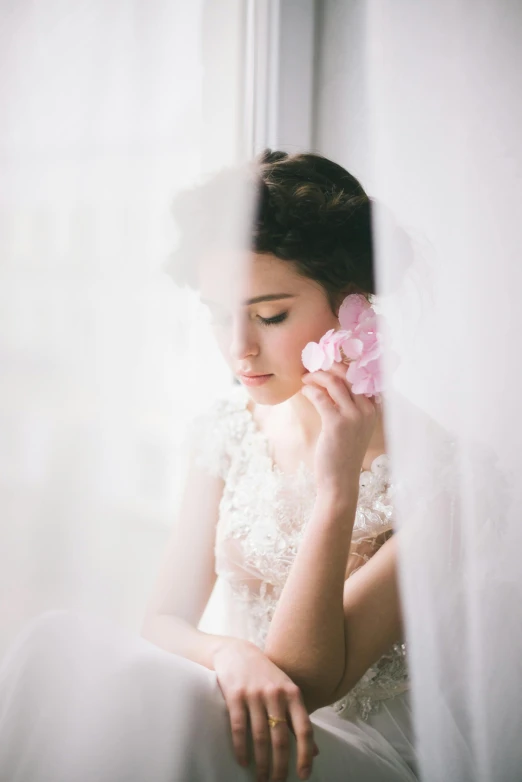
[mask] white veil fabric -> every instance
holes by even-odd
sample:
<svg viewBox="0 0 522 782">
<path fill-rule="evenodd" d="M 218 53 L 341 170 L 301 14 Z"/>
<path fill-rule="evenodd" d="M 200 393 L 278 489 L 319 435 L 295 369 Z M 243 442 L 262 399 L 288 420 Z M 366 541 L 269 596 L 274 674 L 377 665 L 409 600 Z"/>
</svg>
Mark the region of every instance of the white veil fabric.
<svg viewBox="0 0 522 782">
<path fill-rule="evenodd" d="M 186 547 L 198 545 L 197 504 L 188 524 L 179 507 L 185 476 L 187 422 L 232 384 L 196 296 L 169 282 L 163 268 L 178 238 L 169 210 L 177 195 L 187 193 L 185 218 L 196 230 L 208 203 L 191 201 L 190 188 L 211 174 L 243 162 L 252 151 L 244 141 L 244 114 L 249 88 L 245 31 L 252 4 L 234 0 L 222 2 L 23 1 L 0 8 L 1 95 L 0 266 L 0 511 L 0 655 L 32 619 L 50 608 L 86 611 L 127 628 L 131 651 L 164 545 L 172 529 L 185 536 Z M 431 782 L 516 780 L 521 766 L 521 567 L 519 408 L 522 378 L 518 363 L 518 335 L 522 330 L 520 245 L 522 13 L 516 0 L 486 4 L 367 0 L 365 34 L 372 182 L 362 184 L 375 197 L 379 303 L 398 364 L 386 355 L 388 447 L 396 486 L 400 539 L 400 573 L 421 779 Z M 223 198 L 230 222 L 221 228 L 229 249 L 240 246 L 248 225 L 249 195 L 233 177 Z M 175 579 L 191 613 L 197 603 L 198 571 L 180 555 Z M 220 253 L 220 274 L 236 280 L 238 254 Z M 220 628 L 218 594 L 205 619 L 208 628 Z M 84 698 L 95 677 L 77 683 Z M 2 711 L 0 729 L 9 728 L 9 710 Z M 97 728 L 110 729 L 111 715 Z M 96 713 L 84 713 L 94 726 Z"/>
<path fill-rule="evenodd" d="M 241 160 L 243 37 L 241 3 L 114 2 L 49 2 L 2 3 L 0 32 L 2 53 L 0 143 L 1 156 L 0 213 L 0 350 L 2 373 L 0 388 L 0 440 L 1 572 L 0 647 L 3 651 L 26 620 L 49 608 L 87 609 L 139 630 L 161 549 L 171 527 L 183 483 L 185 462 L 182 447 L 186 422 L 232 382 L 217 350 L 210 350 L 210 331 L 194 295 L 171 282 L 164 269 L 179 236 L 171 212 L 174 198 L 213 172 Z M 241 198 L 229 189 L 231 223 L 240 212 Z"/>
<path fill-rule="evenodd" d="M 368 2 L 366 20 L 366 55 L 374 193 L 377 199 L 378 280 L 391 341 L 400 360 L 397 370 L 388 362 L 388 379 L 394 390 L 388 401 L 389 449 L 397 482 L 397 513 L 400 531 L 400 575 L 411 670 L 413 707 L 421 776 L 426 782 L 520 779 L 522 756 L 519 734 L 522 723 L 522 634 L 521 505 L 520 400 L 522 392 L 519 339 L 522 328 L 521 290 L 522 202 L 520 198 L 522 107 L 522 7 L 508 0 L 479 4 L 468 2 Z M 405 255 L 404 233 L 410 236 L 410 256 Z"/>
<path fill-rule="evenodd" d="M 138 636 L 169 534 L 182 539 L 175 591 L 182 613 L 192 613 L 201 583 L 195 563 L 183 555 L 183 547 L 193 552 L 204 532 L 196 513 L 197 491 L 192 494 L 194 513 L 187 519 L 180 510 L 187 469 L 187 424 L 232 384 L 232 378 L 213 341 L 210 325 L 197 296 L 167 276 L 168 259 L 181 239 L 171 211 L 190 201 L 189 228 L 194 236 L 207 206 L 188 195 L 202 180 L 244 159 L 244 11 L 242 2 L 97 1 L 1 3 L 0 148 L 0 426 L 0 778 L 6 781 L 187 779 L 184 769 L 208 764 L 218 776 L 223 734 L 206 759 L 198 757 L 197 729 L 211 742 L 212 729 L 227 722 L 211 706 L 202 718 L 197 705 L 214 686 L 208 670 L 163 651 Z M 249 201 L 229 177 L 223 193 L 221 237 L 232 251 L 247 222 L 243 213 Z M 227 266 L 233 268 L 235 254 L 229 251 Z M 164 698 L 170 686 L 178 697 Z"/>
</svg>

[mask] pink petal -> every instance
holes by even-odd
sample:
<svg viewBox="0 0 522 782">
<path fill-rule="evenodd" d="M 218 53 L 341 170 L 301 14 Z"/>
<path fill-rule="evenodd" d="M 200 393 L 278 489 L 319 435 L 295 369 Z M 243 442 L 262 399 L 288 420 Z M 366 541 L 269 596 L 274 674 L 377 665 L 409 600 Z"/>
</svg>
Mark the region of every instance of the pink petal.
<svg viewBox="0 0 522 782">
<path fill-rule="evenodd" d="M 380 358 L 382 351 L 382 347 L 380 342 L 376 342 L 369 350 L 364 349 L 359 361 L 360 366 L 367 366 L 371 362 L 375 361 Z"/>
<path fill-rule="evenodd" d="M 373 386 L 371 378 L 365 370 L 364 368 L 359 367 L 357 361 L 349 365 L 346 375 L 346 379 L 352 384 L 352 392 L 355 394 L 365 394 L 369 392 Z"/>
<path fill-rule="evenodd" d="M 302 351 L 302 363 L 309 372 L 315 372 L 322 368 L 323 363 L 325 359 L 325 355 L 322 346 L 314 342 L 309 342 Z"/>
<path fill-rule="evenodd" d="M 375 360 L 368 363 L 364 368 L 373 382 L 373 388 L 372 390 L 373 394 L 379 394 L 383 389 L 383 383 L 382 366 L 380 361 Z"/>
<path fill-rule="evenodd" d="M 380 340 L 380 334 L 376 331 L 368 331 L 364 329 L 357 328 L 357 335 L 360 340 L 361 339 L 364 345 L 365 349 L 370 349 L 376 342 Z"/>
<path fill-rule="evenodd" d="M 361 340 L 353 337 L 350 337 L 342 342 L 342 348 L 346 358 L 351 359 L 358 359 L 362 355 L 363 351 L 363 344 Z"/>
<path fill-rule="evenodd" d="M 350 365 L 346 374 L 346 378 L 352 385 L 352 392 L 355 394 L 364 394 L 369 397 L 378 394 L 382 391 L 382 377 L 381 373 L 380 362 L 376 361 L 371 361 L 365 366 L 361 366 L 359 360 Z"/>
<path fill-rule="evenodd" d="M 366 310 L 371 309 L 371 306 L 365 297 L 359 294 L 353 294 L 346 297 L 342 303 L 339 312 L 338 319 L 343 329 L 354 330 L 358 324 L 361 316 Z"/>
<path fill-rule="evenodd" d="M 343 330 L 339 330 L 332 333 L 328 332 L 328 337 L 325 342 L 325 346 L 328 345 L 328 356 L 332 355 L 334 361 L 341 362 L 343 358 L 340 351 L 341 346 L 347 338 L 351 337 L 351 332 Z"/>
<path fill-rule="evenodd" d="M 332 340 L 334 333 L 334 329 L 331 329 L 323 335 L 320 340 L 319 345 L 323 351 L 324 359 L 320 368 L 324 370 L 330 369 L 335 359 L 335 347 Z"/>
<path fill-rule="evenodd" d="M 323 348 L 324 359 L 322 364 L 320 368 L 325 371 L 329 370 L 333 364 L 335 360 L 335 354 L 334 345 L 331 343 L 327 343 Z"/>
<path fill-rule="evenodd" d="M 325 333 L 321 338 L 319 343 L 322 347 L 323 346 L 327 343 L 328 343 L 335 331 L 334 329 L 331 329 Z"/>
<path fill-rule="evenodd" d="M 371 307 L 363 312 L 359 318 L 358 323 L 359 329 L 367 332 L 374 331 L 378 331 L 378 321 L 376 312 Z"/>
</svg>

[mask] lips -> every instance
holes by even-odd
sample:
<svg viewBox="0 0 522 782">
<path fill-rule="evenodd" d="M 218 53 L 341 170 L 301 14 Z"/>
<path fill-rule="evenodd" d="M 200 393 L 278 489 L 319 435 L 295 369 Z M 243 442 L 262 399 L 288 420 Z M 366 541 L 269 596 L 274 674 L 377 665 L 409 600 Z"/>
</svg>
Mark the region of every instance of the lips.
<svg viewBox="0 0 522 782">
<path fill-rule="evenodd" d="M 260 375 L 256 374 L 256 375 L 241 373 L 240 372 L 239 377 L 240 381 L 245 385 L 251 387 L 256 387 L 264 384 L 270 380 L 273 375 L 272 374 Z"/>
</svg>

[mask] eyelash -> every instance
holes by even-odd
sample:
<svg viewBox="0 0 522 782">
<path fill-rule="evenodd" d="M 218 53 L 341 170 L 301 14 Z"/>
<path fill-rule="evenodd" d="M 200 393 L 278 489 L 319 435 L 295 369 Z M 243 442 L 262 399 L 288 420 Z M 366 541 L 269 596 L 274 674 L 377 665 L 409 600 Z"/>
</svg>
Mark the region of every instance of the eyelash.
<svg viewBox="0 0 522 782">
<path fill-rule="evenodd" d="M 288 317 L 288 312 L 284 312 L 280 314 L 271 318 L 266 319 L 258 316 L 263 325 L 269 326 L 277 324 L 283 322 Z"/>
<path fill-rule="evenodd" d="M 288 316 L 288 312 L 287 311 L 275 316 L 271 318 L 262 318 L 261 316 L 257 316 L 259 320 L 263 326 L 268 326 L 275 325 L 281 323 L 286 320 Z M 213 315 L 211 319 L 214 326 L 225 326 L 226 324 L 217 317 Z"/>
</svg>

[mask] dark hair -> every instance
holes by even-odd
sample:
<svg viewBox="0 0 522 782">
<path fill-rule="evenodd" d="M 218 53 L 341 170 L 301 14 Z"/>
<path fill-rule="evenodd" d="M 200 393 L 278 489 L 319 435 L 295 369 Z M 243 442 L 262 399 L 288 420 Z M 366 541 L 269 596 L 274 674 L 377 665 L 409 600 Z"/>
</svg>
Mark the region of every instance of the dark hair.
<svg viewBox="0 0 522 782">
<path fill-rule="evenodd" d="M 252 248 L 258 253 L 271 253 L 282 260 L 294 262 L 300 274 L 321 283 L 333 305 L 342 290 L 356 289 L 365 294 L 375 294 L 371 202 L 358 180 L 339 165 L 318 154 L 304 153 L 292 155 L 282 152 L 266 150 L 259 156 L 259 195 L 253 229 Z"/>
<path fill-rule="evenodd" d="M 298 273 L 317 282 L 323 287 L 334 311 L 341 294 L 355 290 L 368 296 L 375 293 L 372 223 L 372 204 L 358 180 L 339 165 L 318 154 L 302 153 L 292 155 L 267 149 L 255 159 L 249 173 L 249 182 L 254 188 L 254 211 L 252 217 L 252 229 L 249 237 L 250 249 L 258 253 L 269 253 L 284 261 L 292 262 Z M 208 246 L 225 246 L 229 226 L 220 211 L 220 200 L 229 180 L 227 172 L 220 172 L 203 186 L 176 199 L 174 209 L 181 232 L 180 244 L 172 259 L 176 268 L 173 274 L 178 281 L 194 285 L 194 271 L 203 241 Z M 192 218 L 192 233 L 196 224 L 198 237 L 189 238 L 182 229 L 188 215 Z M 203 222 L 194 219 L 195 206 Z"/>
</svg>

